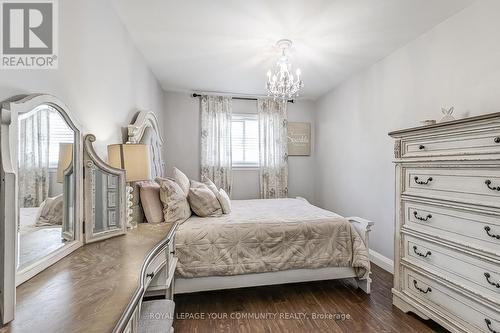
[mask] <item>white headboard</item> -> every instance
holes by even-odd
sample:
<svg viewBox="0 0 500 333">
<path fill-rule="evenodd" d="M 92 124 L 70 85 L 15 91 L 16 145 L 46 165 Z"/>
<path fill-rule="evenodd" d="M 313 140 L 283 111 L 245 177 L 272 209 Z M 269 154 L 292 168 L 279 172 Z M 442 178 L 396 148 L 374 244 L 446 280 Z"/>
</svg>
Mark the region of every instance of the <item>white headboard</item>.
<svg viewBox="0 0 500 333">
<path fill-rule="evenodd" d="M 163 159 L 162 148 L 164 141 L 162 137 L 158 120 L 155 114 L 150 111 L 140 111 L 132 124 L 128 125 L 128 138 L 127 143 L 139 143 L 148 145 L 150 150 L 150 159 L 151 175 L 152 179 L 159 177 L 165 177 L 166 175 L 165 164 Z"/>
</svg>

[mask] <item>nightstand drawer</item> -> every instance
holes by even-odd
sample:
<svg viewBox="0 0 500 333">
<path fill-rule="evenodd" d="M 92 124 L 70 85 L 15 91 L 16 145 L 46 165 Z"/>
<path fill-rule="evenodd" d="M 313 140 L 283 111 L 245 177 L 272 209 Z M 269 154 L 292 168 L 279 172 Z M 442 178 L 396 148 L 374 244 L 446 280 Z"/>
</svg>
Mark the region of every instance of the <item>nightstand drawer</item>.
<svg viewBox="0 0 500 333">
<path fill-rule="evenodd" d="M 422 233 L 435 236 L 484 251 L 500 256 L 500 212 L 495 213 L 491 212 L 489 213 L 483 209 L 476 212 L 457 207 L 418 202 L 409 200 L 403 200 L 404 224 L 405 227 Z"/>
<path fill-rule="evenodd" d="M 436 272 L 438 275 L 445 276 L 451 281 L 471 291 L 500 304 L 500 266 L 496 263 L 491 262 L 468 254 L 463 253 L 455 249 L 447 247 L 415 237 L 404 235 L 404 259 L 411 263 L 430 271 Z"/>
<path fill-rule="evenodd" d="M 403 292 L 413 298 L 416 298 L 425 303 L 427 308 L 435 312 L 444 313 L 453 318 L 454 322 L 460 322 L 463 326 L 468 327 L 468 332 L 480 332 L 489 333 L 500 330 L 500 317 L 499 313 L 477 301 L 463 295 L 459 292 L 446 285 L 446 283 L 437 281 L 423 276 L 407 268 L 403 268 L 403 277 L 404 281 Z"/>
<path fill-rule="evenodd" d="M 428 168 L 424 167 L 420 168 L 405 168 L 405 175 L 403 195 L 407 195 L 468 203 L 487 206 L 500 207 L 500 170 L 491 168 Z"/>
</svg>

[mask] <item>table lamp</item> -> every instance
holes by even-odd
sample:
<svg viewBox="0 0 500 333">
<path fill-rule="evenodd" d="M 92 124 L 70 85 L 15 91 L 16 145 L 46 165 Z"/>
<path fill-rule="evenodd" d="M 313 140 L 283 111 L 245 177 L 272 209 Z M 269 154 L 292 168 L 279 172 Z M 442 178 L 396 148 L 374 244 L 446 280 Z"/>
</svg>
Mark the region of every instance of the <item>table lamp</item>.
<svg viewBox="0 0 500 333">
<path fill-rule="evenodd" d="M 132 207 L 133 189 L 129 183 L 151 179 L 151 172 L 149 162 L 149 150 L 147 145 L 141 144 L 115 144 L 108 146 L 108 164 L 113 167 L 123 169 L 126 171 L 127 193 L 127 226 L 134 229 L 137 225 L 137 221 L 134 221 L 132 217 Z"/>
</svg>

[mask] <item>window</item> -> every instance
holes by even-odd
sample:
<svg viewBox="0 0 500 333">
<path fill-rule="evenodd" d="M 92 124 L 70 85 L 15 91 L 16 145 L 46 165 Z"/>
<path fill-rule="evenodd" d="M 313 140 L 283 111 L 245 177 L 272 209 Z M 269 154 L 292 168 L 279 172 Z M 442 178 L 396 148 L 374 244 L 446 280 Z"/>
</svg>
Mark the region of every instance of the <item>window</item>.
<svg viewBox="0 0 500 333">
<path fill-rule="evenodd" d="M 231 136 L 232 134 L 232 165 L 237 168 L 252 167 L 259 167 L 259 141 L 258 118 L 257 114 L 233 114 L 232 119 Z"/>
<path fill-rule="evenodd" d="M 57 168 L 59 160 L 59 147 L 60 143 L 74 143 L 74 132 L 68 125 L 62 116 L 57 111 L 53 109 L 49 109 L 49 168 Z"/>
</svg>

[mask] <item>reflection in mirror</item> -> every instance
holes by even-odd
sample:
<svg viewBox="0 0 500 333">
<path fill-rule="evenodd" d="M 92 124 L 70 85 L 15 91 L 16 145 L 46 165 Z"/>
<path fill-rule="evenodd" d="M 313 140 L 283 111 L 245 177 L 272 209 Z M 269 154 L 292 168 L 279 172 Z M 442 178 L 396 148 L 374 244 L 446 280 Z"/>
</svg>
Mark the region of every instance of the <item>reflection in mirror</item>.
<svg viewBox="0 0 500 333">
<path fill-rule="evenodd" d="M 118 176 L 108 174 L 96 168 L 95 173 L 95 217 L 93 229 L 93 233 L 96 234 L 110 230 L 113 230 L 121 227 L 120 219 L 118 183 Z"/>
<path fill-rule="evenodd" d="M 74 239 L 75 209 L 75 174 L 73 168 L 75 152 L 73 148 L 75 143 L 75 133 L 60 113 L 54 108 L 48 105 L 41 105 L 29 112 L 20 115 L 18 123 L 18 184 L 19 214 L 18 235 L 19 239 L 18 258 L 18 269 L 21 270 L 37 262 Z"/>
</svg>

